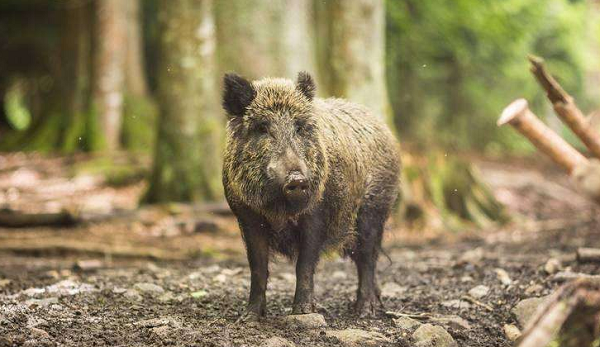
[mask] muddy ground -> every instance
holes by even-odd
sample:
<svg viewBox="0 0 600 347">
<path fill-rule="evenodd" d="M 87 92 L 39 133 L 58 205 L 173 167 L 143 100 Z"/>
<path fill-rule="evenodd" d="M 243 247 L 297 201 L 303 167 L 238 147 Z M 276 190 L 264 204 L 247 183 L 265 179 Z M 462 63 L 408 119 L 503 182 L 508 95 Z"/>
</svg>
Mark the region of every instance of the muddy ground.
<svg viewBox="0 0 600 347">
<path fill-rule="evenodd" d="M 107 219 L 90 220 L 71 227 L 0 228 L 0 346 L 262 346 L 273 336 L 283 337 L 299 346 L 338 346 L 342 343 L 327 332 L 351 328 L 380 333 L 394 346 L 413 346 L 413 328 L 406 329 L 396 326 L 391 316 L 384 314 L 374 318 L 356 318 L 349 309 L 356 287 L 356 274 L 351 261 L 331 256 L 320 264 L 316 278 L 316 298 L 328 326 L 314 329 L 290 328 L 283 318 L 289 314 L 294 292 L 294 267 L 283 259 L 274 259 L 267 295 L 268 317 L 257 323 L 235 323 L 243 307 L 249 290 L 249 271 L 233 217 L 209 212 L 180 211 L 185 207 L 175 206 L 167 212 L 148 209 Z M 511 309 L 522 299 L 547 295 L 561 283 L 555 271 L 598 274 L 600 265 L 578 263 L 574 254 L 578 246 L 600 247 L 598 209 L 575 194 L 560 173 L 525 166 L 507 167 L 496 163 L 481 163 L 481 167 L 499 199 L 509 204 L 513 213 L 519 216 L 510 226 L 459 233 L 422 234 L 393 226 L 388 232 L 384 247 L 390 259 L 381 258 L 378 272 L 386 311 L 421 316 L 423 322 L 443 326 L 460 346 L 512 346 L 503 329 L 504 324 L 518 324 Z M 23 195 L 41 182 L 47 191 L 49 175 L 39 174 L 38 163 L 32 166 L 22 165 L 19 174 L 32 183 L 16 192 Z M 75 190 L 70 196 L 88 200 L 114 192 L 115 188 L 88 187 L 85 193 Z M 125 206 L 143 190 L 143 183 L 133 183 L 119 200 Z M 474 301 L 467 292 L 478 285 L 488 286 L 489 292 Z M 4 203 L 16 203 L 15 192 L 3 187 Z M 560 265 L 549 274 L 545 265 L 551 259 Z M 438 317 L 455 317 L 450 322 L 436 321 Z M 14 175 L 14 171 L 0 171 L 0 175 Z M 190 227 L 190 214 L 196 218 Z M 509 277 L 499 275 L 504 269 Z"/>
</svg>

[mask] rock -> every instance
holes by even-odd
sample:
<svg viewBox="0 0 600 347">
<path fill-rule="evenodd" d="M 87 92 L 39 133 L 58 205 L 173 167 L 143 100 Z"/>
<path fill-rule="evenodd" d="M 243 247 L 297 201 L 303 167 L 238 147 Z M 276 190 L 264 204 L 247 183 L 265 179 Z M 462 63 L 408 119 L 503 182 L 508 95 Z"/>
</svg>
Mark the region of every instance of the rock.
<svg viewBox="0 0 600 347">
<path fill-rule="evenodd" d="M 411 330 L 415 328 L 420 326 L 422 323 L 416 320 L 409 317 L 400 317 L 393 319 L 393 321 L 395 326 L 401 329 L 407 330 Z"/>
<path fill-rule="evenodd" d="M 334 273 L 330 276 L 334 279 L 338 280 L 342 280 L 347 278 L 347 276 L 346 272 L 338 270 L 339 271 L 332 272 Z"/>
<path fill-rule="evenodd" d="M 292 283 L 296 281 L 296 277 L 294 274 L 290 273 L 282 273 L 278 276 L 280 277 L 284 280 L 288 282 Z"/>
<path fill-rule="evenodd" d="M 6 286 L 11 283 L 11 280 L 7 279 L 0 279 L 0 288 L 2 288 Z"/>
<path fill-rule="evenodd" d="M 155 327 L 150 329 L 151 332 L 161 338 L 166 338 L 171 330 L 171 329 L 168 325 L 164 325 L 164 326 Z"/>
<path fill-rule="evenodd" d="M 479 299 L 483 298 L 489 294 L 490 288 L 484 285 L 479 285 L 467 291 L 469 292 L 467 293 L 474 298 Z"/>
<path fill-rule="evenodd" d="M 334 337 L 341 342 L 342 345 L 348 347 L 377 347 L 386 345 L 391 343 L 391 340 L 379 333 L 375 332 L 371 332 L 363 330 L 357 329 L 347 329 L 343 330 L 329 330 L 325 332 L 326 336 L 330 337 Z"/>
<path fill-rule="evenodd" d="M 443 316 L 441 317 L 435 317 L 431 318 L 431 322 L 437 323 L 456 329 L 464 329 L 469 330 L 471 327 L 468 321 L 458 316 Z"/>
<path fill-rule="evenodd" d="M 545 264 L 544 266 L 544 270 L 547 274 L 551 275 L 556 273 L 562 269 L 562 265 L 559 259 L 554 258 L 550 258 Z"/>
<path fill-rule="evenodd" d="M 41 329 L 33 327 L 32 326 L 29 330 L 32 336 L 36 338 L 41 338 L 46 339 L 50 338 L 50 337 L 49 333 Z"/>
<path fill-rule="evenodd" d="M 442 306 L 450 308 L 465 309 L 471 308 L 471 304 L 469 302 L 462 300 L 455 299 L 453 300 L 448 300 L 441 303 Z"/>
<path fill-rule="evenodd" d="M 59 300 L 55 297 L 51 297 L 53 298 L 39 299 L 31 299 L 27 300 L 24 304 L 28 307 L 30 308 L 35 307 L 46 307 L 53 304 L 58 304 Z"/>
<path fill-rule="evenodd" d="M 541 293 L 544 289 L 544 288 L 542 285 L 538 284 L 534 284 L 525 289 L 525 294 L 529 295 L 533 295 Z"/>
<path fill-rule="evenodd" d="M 162 287 L 152 283 L 136 283 L 133 288 L 142 294 L 155 295 L 162 294 L 164 293 L 164 289 Z"/>
<path fill-rule="evenodd" d="M 499 268 L 495 269 L 495 270 L 497 277 L 503 285 L 508 286 L 512 284 L 512 280 L 508 274 L 504 269 Z"/>
<path fill-rule="evenodd" d="M 166 292 L 158 298 L 159 302 L 166 303 L 167 303 L 171 302 L 175 300 L 175 296 L 170 292 Z"/>
<path fill-rule="evenodd" d="M 97 259 L 90 259 L 88 260 L 81 260 L 77 261 L 74 265 L 74 269 L 77 270 L 85 272 L 89 272 L 97 270 L 103 267 L 104 266 L 103 262 Z"/>
<path fill-rule="evenodd" d="M 75 295 L 80 293 L 93 292 L 98 290 L 92 285 L 87 283 L 79 283 L 75 281 L 67 279 L 59 282 L 50 286 L 46 287 L 46 293 L 58 294 L 60 296 L 70 296 Z"/>
<path fill-rule="evenodd" d="M 435 326 L 431 324 L 425 324 L 420 327 L 413 333 L 412 337 L 415 343 L 414 347 L 458 347 L 458 345 L 449 333 L 443 328 L 439 326 Z"/>
<path fill-rule="evenodd" d="M 521 327 L 525 327 L 527 323 L 536 312 L 539 306 L 542 305 L 545 300 L 545 296 L 540 298 L 533 298 L 525 299 L 521 301 L 513 308 L 512 312 L 516 317 Z"/>
<path fill-rule="evenodd" d="M 45 293 L 45 289 L 43 288 L 29 288 L 22 291 L 21 292 L 23 295 L 31 297 L 41 294 Z"/>
<path fill-rule="evenodd" d="M 401 286 L 395 282 L 386 282 L 381 288 L 381 295 L 384 297 L 395 297 L 399 296 L 403 294 L 407 291 L 407 287 Z"/>
<path fill-rule="evenodd" d="M 460 280 L 461 282 L 465 283 L 469 282 L 473 282 L 474 280 L 471 276 L 465 275 L 467 276 L 462 276 Z"/>
<path fill-rule="evenodd" d="M 484 256 L 484 252 L 482 248 L 478 246 L 478 248 L 464 252 L 460 258 L 459 259 L 459 263 L 467 263 L 476 264 L 480 262 L 482 260 Z"/>
<path fill-rule="evenodd" d="M 512 324 L 505 324 L 503 327 L 504 332 L 506 337 L 511 341 L 516 341 L 521 335 L 519 328 Z"/>
<path fill-rule="evenodd" d="M 162 326 L 167 325 L 169 324 L 171 320 L 167 318 L 152 318 L 154 319 L 149 319 L 143 320 L 133 323 L 133 325 L 146 328 L 150 328 Z"/>
<path fill-rule="evenodd" d="M 139 301 L 143 300 L 142 296 L 140 295 L 138 291 L 132 289 L 128 289 L 124 294 L 124 297 L 132 301 Z"/>
<path fill-rule="evenodd" d="M 274 336 L 264 341 L 260 346 L 265 347 L 295 347 L 294 343 L 288 340 L 281 337 Z"/>
<path fill-rule="evenodd" d="M 122 294 L 126 292 L 127 290 L 126 288 L 118 287 L 114 287 L 113 289 L 113 293 L 118 294 Z"/>
<path fill-rule="evenodd" d="M 295 328 L 306 329 L 313 329 L 318 328 L 327 327 L 327 323 L 322 315 L 317 313 L 310 313 L 312 314 L 289 315 L 284 318 L 285 323 L 290 326 Z"/>
<path fill-rule="evenodd" d="M 222 284 L 227 282 L 228 278 L 225 274 L 221 273 L 213 277 L 212 280 L 213 282 L 220 283 Z"/>
</svg>

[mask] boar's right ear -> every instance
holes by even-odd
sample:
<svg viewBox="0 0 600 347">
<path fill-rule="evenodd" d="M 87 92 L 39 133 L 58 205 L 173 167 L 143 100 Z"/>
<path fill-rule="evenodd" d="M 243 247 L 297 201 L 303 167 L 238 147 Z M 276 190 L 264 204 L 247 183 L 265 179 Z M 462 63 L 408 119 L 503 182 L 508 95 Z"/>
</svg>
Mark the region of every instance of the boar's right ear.
<svg viewBox="0 0 600 347">
<path fill-rule="evenodd" d="M 256 92 L 249 81 L 234 73 L 229 73 L 224 75 L 224 86 L 222 106 L 230 116 L 243 116 L 247 108 L 256 96 Z"/>
</svg>

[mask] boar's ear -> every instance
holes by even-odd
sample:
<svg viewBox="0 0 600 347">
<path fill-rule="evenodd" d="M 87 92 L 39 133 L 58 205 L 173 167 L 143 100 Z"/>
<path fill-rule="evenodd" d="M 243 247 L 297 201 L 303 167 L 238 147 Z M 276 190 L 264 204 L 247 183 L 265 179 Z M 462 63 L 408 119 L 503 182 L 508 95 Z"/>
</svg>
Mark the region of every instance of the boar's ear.
<svg viewBox="0 0 600 347">
<path fill-rule="evenodd" d="M 249 81 L 234 73 L 229 73 L 224 75 L 224 87 L 222 104 L 227 113 L 232 116 L 243 116 L 247 108 L 256 96 L 256 92 Z"/>
<path fill-rule="evenodd" d="M 298 75 L 296 83 L 296 89 L 298 90 L 305 96 L 310 100 L 314 100 L 313 99 L 315 95 L 316 87 L 315 83 L 313 79 L 309 73 L 304 71 L 300 71 Z"/>
</svg>

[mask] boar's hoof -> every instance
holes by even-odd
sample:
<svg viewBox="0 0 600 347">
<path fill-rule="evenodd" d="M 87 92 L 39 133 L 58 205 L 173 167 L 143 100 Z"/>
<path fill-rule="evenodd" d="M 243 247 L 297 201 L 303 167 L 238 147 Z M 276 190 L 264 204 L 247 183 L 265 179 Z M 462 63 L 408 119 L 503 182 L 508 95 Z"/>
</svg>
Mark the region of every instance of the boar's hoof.
<svg viewBox="0 0 600 347">
<path fill-rule="evenodd" d="M 354 310 L 355 314 L 361 317 L 374 317 L 379 315 L 383 313 L 384 309 L 383 305 L 380 299 L 377 295 L 374 294 L 372 295 L 362 297 L 358 297 L 354 305 Z"/>
<path fill-rule="evenodd" d="M 298 303 L 293 305 L 292 312 L 293 315 L 306 314 L 312 313 L 316 312 L 316 308 L 314 303 Z"/>
<path fill-rule="evenodd" d="M 264 311 L 261 312 L 260 310 L 255 310 L 250 307 L 247 307 L 237 320 L 236 323 L 249 322 L 255 322 L 259 321 L 260 317 L 265 315 Z"/>
</svg>

